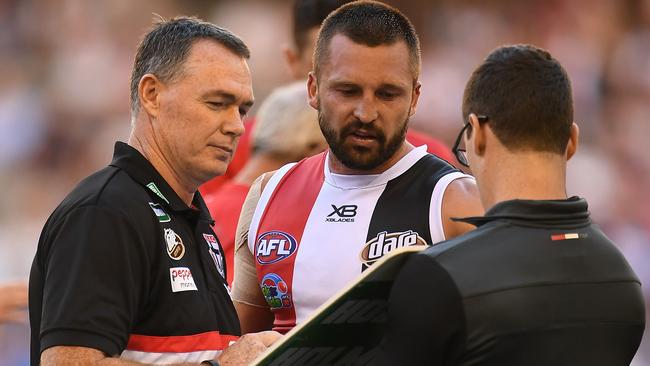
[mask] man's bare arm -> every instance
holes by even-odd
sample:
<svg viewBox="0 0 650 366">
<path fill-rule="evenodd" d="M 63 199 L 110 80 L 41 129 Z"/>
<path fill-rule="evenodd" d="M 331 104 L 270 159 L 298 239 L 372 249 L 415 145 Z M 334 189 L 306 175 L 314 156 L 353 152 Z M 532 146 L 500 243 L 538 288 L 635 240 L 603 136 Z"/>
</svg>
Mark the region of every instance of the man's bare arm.
<svg viewBox="0 0 650 366">
<path fill-rule="evenodd" d="M 108 357 L 102 351 L 95 349 L 86 347 L 66 346 L 57 346 L 46 349 L 41 355 L 41 366 L 60 365 L 81 365 L 104 366 L 139 366 L 144 364 L 115 357 Z M 276 332 L 268 331 L 257 333 L 244 335 L 239 340 L 229 347 L 216 359 L 221 366 L 241 366 L 248 365 L 276 341 L 282 336 Z M 193 366 L 200 365 L 200 363 L 179 363 L 171 366 Z"/>
<path fill-rule="evenodd" d="M 447 187 L 444 194 L 442 204 L 442 221 L 446 240 L 458 236 L 476 228 L 472 225 L 461 222 L 454 222 L 449 218 L 456 217 L 483 216 L 484 212 L 481 202 L 478 189 L 474 179 L 470 178 L 460 178 L 452 181 Z"/>
<path fill-rule="evenodd" d="M 268 181 L 274 173 L 266 173 L 254 181 L 243 205 L 237 229 L 235 248 L 235 271 L 232 294 L 233 302 L 239 318 L 242 334 L 267 330 L 271 329 L 274 317 L 260 290 L 257 277 L 254 258 L 248 247 L 248 235 L 251 222 L 262 191 Z"/>
<path fill-rule="evenodd" d="M 143 364 L 118 358 L 106 356 L 102 351 L 93 348 L 72 346 L 54 346 L 43 351 L 41 355 L 41 366 L 58 365 L 86 365 L 109 366 L 135 366 Z"/>
</svg>

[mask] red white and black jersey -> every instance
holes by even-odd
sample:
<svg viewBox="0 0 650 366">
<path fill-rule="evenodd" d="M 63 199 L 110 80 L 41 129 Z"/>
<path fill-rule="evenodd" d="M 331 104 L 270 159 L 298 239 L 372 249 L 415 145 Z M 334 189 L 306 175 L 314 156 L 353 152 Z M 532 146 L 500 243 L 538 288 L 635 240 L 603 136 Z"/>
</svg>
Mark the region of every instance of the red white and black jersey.
<svg viewBox="0 0 650 366">
<path fill-rule="evenodd" d="M 248 239 L 249 247 L 255 259 L 259 283 L 267 303 L 275 315 L 274 329 L 283 332 L 309 317 L 312 312 L 374 262 L 393 249 L 413 245 L 430 245 L 445 239 L 441 217 L 442 198 L 447 185 L 456 179 L 468 176 L 457 170 L 443 160 L 427 153 L 424 146 L 413 150 L 385 172 L 377 175 L 342 175 L 329 172 L 328 153 L 323 153 L 294 164 L 286 165 L 277 171 L 265 186 L 252 219 Z"/>
<path fill-rule="evenodd" d="M 188 207 L 142 155 L 126 144 L 117 143 L 111 165 L 85 179 L 70 193 L 49 218 L 42 232 L 30 276 L 31 365 L 38 365 L 41 351 L 53 346 L 82 346 L 100 350 L 106 354 L 146 363 L 164 364 L 201 361 L 214 358 L 240 335 L 239 323 L 225 283 L 225 266 L 220 245 L 210 226 L 212 221 L 200 195 L 196 192 L 192 207 Z"/>
</svg>

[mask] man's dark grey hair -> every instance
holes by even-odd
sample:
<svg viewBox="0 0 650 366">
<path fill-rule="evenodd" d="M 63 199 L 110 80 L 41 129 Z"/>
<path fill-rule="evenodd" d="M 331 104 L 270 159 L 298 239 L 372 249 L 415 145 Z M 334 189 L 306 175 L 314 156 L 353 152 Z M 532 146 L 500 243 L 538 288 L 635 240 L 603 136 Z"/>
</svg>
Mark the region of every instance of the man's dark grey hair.
<svg viewBox="0 0 650 366">
<path fill-rule="evenodd" d="M 130 85 L 131 112 L 135 116 L 139 109 L 138 86 L 141 78 L 146 74 L 153 74 L 164 82 L 172 82 L 183 74 L 183 64 L 187 58 L 194 42 L 200 39 L 214 40 L 238 56 L 246 59 L 250 58 L 250 51 L 242 40 L 228 30 L 194 17 L 176 17 L 169 20 L 162 19 L 156 22 L 150 32 L 146 34 L 144 38 L 138 47 L 131 76 Z"/>
</svg>

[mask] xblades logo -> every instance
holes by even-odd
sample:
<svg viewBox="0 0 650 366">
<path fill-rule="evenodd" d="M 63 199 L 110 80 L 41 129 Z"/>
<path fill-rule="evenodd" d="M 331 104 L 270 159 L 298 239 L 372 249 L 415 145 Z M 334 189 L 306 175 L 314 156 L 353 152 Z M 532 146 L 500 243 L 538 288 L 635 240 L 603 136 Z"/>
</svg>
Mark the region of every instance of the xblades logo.
<svg viewBox="0 0 650 366">
<path fill-rule="evenodd" d="M 334 211 L 327 216 L 325 220 L 327 222 L 354 222 L 354 217 L 356 216 L 358 205 L 345 205 L 338 207 L 332 204 L 331 206 Z M 338 217 L 332 217 L 336 215 Z"/>
</svg>

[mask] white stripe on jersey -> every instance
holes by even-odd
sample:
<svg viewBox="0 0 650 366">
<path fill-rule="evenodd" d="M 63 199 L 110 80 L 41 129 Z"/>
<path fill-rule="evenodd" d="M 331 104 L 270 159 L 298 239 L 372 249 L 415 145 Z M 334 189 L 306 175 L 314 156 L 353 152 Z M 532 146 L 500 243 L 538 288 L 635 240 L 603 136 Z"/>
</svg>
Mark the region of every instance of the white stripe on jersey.
<svg viewBox="0 0 650 366">
<path fill-rule="evenodd" d="M 277 185 L 291 167 L 292 168 L 296 163 L 290 163 L 277 170 L 269 180 L 261 193 L 261 195 L 252 218 L 248 234 L 248 246 L 250 251 L 254 254 L 254 247 L 256 240 L 256 236 L 261 217 L 267 205 L 269 200 Z"/>
<path fill-rule="evenodd" d="M 124 350 L 121 355 L 120 358 L 147 364 L 154 364 L 163 365 L 179 363 L 199 363 L 206 360 L 213 359 L 219 356 L 222 351 L 218 350 L 211 350 L 181 353 L 165 353 L 145 352 L 128 350 Z"/>
<path fill-rule="evenodd" d="M 344 287 L 361 273 L 362 263 L 359 255 L 367 240 L 368 229 L 377 201 L 385 189 L 385 184 L 354 190 L 338 188 L 328 184 L 323 184 L 319 195 L 315 202 L 305 228 L 294 265 L 293 294 L 297 325 L 302 322 L 331 296 Z M 324 220 L 334 211 L 331 205 L 338 207 L 345 205 L 358 205 L 358 210 L 353 223 L 329 223 Z M 322 248 L 325 243 L 328 248 Z"/>
<path fill-rule="evenodd" d="M 430 210 L 430 233 L 432 241 L 432 244 L 446 240 L 442 220 L 442 203 L 445 191 L 449 184 L 456 179 L 465 178 L 470 178 L 474 181 L 474 177 L 460 172 L 454 172 L 444 176 L 436 183 L 431 197 Z"/>
</svg>

